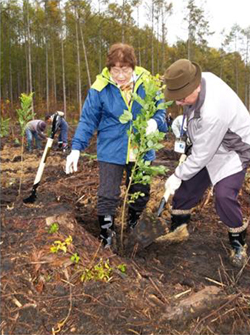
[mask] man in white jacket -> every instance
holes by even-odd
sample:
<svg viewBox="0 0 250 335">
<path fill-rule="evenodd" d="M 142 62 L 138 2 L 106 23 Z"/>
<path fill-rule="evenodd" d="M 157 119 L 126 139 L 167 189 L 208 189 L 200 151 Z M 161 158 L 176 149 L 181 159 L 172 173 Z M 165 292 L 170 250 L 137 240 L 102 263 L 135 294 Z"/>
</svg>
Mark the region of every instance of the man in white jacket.
<svg viewBox="0 0 250 335">
<path fill-rule="evenodd" d="M 166 239 L 178 240 L 178 235 L 188 237 L 187 224 L 190 218 L 190 210 L 197 205 L 207 188 L 212 184 L 214 188 L 216 211 L 222 222 L 227 226 L 231 248 L 231 254 L 230 259 L 235 266 L 243 266 L 247 260 L 246 232 L 249 221 L 244 219 L 237 197 L 244 180 L 247 167 L 250 161 L 250 114 L 236 93 L 224 82 L 212 73 L 202 72 L 199 65 L 186 59 L 180 59 L 171 65 L 165 72 L 166 89 L 165 93 L 167 100 L 175 100 L 177 105 L 183 106 L 185 115 L 187 119 L 187 134 L 192 143 L 192 152 L 183 163 L 176 168 L 174 173 L 167 179 L 165 187 L 173 194 L 171 232 L 166 235 Z"/>
</svg>

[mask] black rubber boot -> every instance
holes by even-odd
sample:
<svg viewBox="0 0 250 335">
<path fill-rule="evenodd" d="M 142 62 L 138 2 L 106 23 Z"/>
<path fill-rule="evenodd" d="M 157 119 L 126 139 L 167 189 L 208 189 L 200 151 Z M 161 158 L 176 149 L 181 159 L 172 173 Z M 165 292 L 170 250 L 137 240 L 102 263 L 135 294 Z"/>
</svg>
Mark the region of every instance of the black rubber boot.
<svg viewBox="0 0 250 335">
<path fill-rule="evenodd" d="M 114 225 L 114 216 L 108 215 L 104 215 L 106 216 L 98 216 L 101 230 L 100 235 L 100 239 L 102 240 L 104 247 L 110 247 L 112 244 L 113 240 L 115 236 Z"/>
<path fill-rule="evenodd" d="M 63 145 L 63 142 L 62 141 L 58 141 L 58 147 L 57 147 L 59 150 L 62 149 Z"/>
<path fill-rule="evenodd" d="M 230 259 L 232 264 L 237 267 L 241 267 L 246 264 L 247 260 L 247 254 L 246 249 L 247 251 L 247 246 L 245 242 L 246 236 L 246 228 L 244 231 L 240 232 L 229 232 L 229 239 L 232 250 L 231 251 Z"/>
<path fill-rule="evenodd" d="M 184 224 L 188 224 L 188 223 L 190 220 L 191 216 L 190 214 L 186 214 L 176 215 L 172 214 L 171 217 L 171 224 L 170 231 L 174 231 L 179 227 Z"/>
<path fill-rule="evenodd" d="M 137 224 L 141 214 L 141 212 L 139 212 L 131 208 L 129 208 L 128 211 L 128 219 L 127 223 L 128 227 L 130 230 L 134 229 Z"/>
<path fill-rule="evenodd" d="M 171 217 L 171 224 L 170 229 L 168 233 L 159 237 L 156 241 L 162 242 L 167 241 L 170 243 L 179 243 L 184 241 L 188 239 L 189 237 L 189 233 L 187 227 L 187 225 L 190 219 L 191 215 L 189 214 L 172 214 Z"/>
</svg>

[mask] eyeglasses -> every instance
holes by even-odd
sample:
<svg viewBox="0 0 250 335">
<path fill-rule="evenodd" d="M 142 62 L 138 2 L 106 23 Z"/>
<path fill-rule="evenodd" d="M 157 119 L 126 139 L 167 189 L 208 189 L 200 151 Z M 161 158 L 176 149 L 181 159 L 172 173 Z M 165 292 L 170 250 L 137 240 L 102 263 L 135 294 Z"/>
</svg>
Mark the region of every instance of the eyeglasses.
<svg viewBox="0 0 250 335">
<path fill-rule="evenodd" d="M 132 73 L 133 71 L 134 70 L 130 67 L 112 67 L 110 72 L 114 75 L 117 75 L 121 74 L 128 75 Z"/>
</svg>

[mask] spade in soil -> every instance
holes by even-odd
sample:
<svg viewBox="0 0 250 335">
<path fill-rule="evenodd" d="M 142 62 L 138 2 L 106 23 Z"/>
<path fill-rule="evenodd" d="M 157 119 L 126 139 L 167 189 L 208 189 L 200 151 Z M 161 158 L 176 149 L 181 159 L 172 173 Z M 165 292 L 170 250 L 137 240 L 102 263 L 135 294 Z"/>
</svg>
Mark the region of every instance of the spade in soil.
<svg viewBox="0 0 250 335">
<path fill-rule="evenodd" d="M 154 242 L 156 238 L 165 234 L 168 233 L 168 228 L 166 224 L 165 220 L 161 219 L 160 217 L 168 200 L 171 192 L 167 189 L 161 201 L 156 214 L 146 210 L 143 212 L 139 221 L 135 227 L 131 232 L 128 237 L 127 243 L 126 244 L 126 248 L 129 250 L 133 248 L 137 243 L 139 248 L 145 248 Z"/>
<path fill-rule="evenodd" d="M 36 201 L 37 195 L 36 197 L 36 192 L 41 180 L 45 166 L 47 158 L 51 149 L 55 135 L 58 129 L 58 124 L 59 119 L 65 114 L 62 112 L 58 112 L 54 114 L 54 115 L 52 123 L 52 127 L 51 134 L 47 141 L 39 166 L 34 182 L 32 189 L 31 195 L 23 200 L 24 203 L 33 203 Z"/>
</svg>

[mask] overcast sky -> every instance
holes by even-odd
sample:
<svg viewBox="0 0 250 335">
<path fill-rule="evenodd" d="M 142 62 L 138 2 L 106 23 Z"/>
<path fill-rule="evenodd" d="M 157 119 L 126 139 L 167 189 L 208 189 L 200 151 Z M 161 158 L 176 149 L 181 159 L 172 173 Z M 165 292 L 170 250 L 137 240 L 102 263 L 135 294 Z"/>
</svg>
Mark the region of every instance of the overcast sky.
<svg viewBox="0 0 250 335">
<path fill-rule="evenodd" d="M 209 45 L 213 47 L 219 48 L 221 43 L 221 31 L 225 28 L 227 34 L 229 32 L 232 26 L 236 23 L 242 28 L 246 28 L 250 26 L 250 0 L 196 0 L 195 3 L 197 7 L 203 7 L 204 13 L 208 15 L 206 18 L 210 25 L 210 30 L 215 32 L 212 38 L 211 36 L 209 41 Z M 171 17 L 169 17 L 167 27 L 168 25 L 168 32 L 167 39 L 170 44 L 175 43 L 178 37 L 185 40 L 187 39 L 187 30 L 184 23 L 182 21 L 185 15 L 185 9 L 187 4 L 187 0 L 172 0 L 173 6 L 173 13 Z"/>
</svg>

